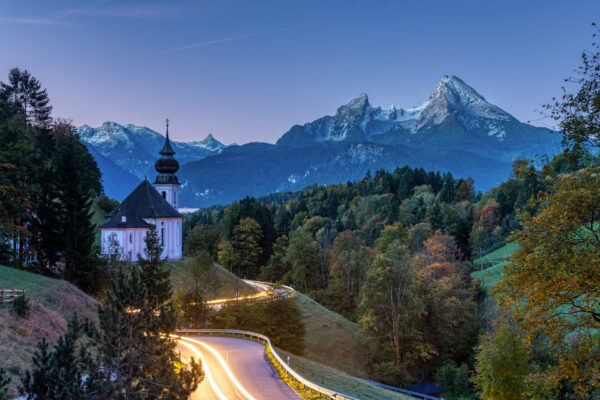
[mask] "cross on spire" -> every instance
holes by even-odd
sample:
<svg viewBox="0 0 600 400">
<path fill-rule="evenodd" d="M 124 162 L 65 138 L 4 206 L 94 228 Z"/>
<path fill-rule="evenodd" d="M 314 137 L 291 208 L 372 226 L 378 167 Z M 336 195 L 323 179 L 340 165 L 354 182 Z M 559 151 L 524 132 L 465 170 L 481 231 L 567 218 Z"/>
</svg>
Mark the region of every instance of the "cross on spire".
<svg viewBox="0 0 600 400">
<path fill-rule="evenodd" d="M 166 134 L 168 138 L 169 119 L 167 117 L 166 122 Z"/>
</svg>

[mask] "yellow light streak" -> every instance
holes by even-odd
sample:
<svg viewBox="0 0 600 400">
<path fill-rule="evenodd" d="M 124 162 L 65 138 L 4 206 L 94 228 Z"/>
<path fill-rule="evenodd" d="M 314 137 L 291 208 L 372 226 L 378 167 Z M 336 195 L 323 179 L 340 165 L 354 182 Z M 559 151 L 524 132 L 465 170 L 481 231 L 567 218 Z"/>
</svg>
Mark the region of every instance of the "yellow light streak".
<svg viewBox="0 0 600 400">
<path fill-rule="evenodd" d="M 209 383 L 219 399 L 224 400 L 229 400 L 221 391 L 217 385 L 215 381 L 201 352 L 195 347 L 191 344 L 181 341 L 183 340 L 178 340 L 178 343 L 187 347 L 198 356 L 202 363 L 205 373 L 206 378 L 208 379 Z"/>
<path fill-rule="evenodd" d="M 235 376 L 219 353 L 213 348 L 207 344 L 203 342 L 193 339 L 185 337 L 181 337 L 179 342 L 184 344 L 181 340 L 186 340 L 198 344 L 202 346 L 211 352 L 219 362 L 228 376 L 241 393 L 249 400 L 256 400 L 240 383 Z M 189 344 L 185 343 L 189 348 Z M 198 353 L 200 353 L 197 349 Z"/>
</svg>

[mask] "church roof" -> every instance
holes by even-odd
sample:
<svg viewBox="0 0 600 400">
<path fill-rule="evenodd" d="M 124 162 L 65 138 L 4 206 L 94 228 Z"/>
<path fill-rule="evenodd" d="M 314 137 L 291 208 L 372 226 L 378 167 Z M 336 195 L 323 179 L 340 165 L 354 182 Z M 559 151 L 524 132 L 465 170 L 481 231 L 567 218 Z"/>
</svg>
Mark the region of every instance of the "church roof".
<svg viewBox="0 0 600 400">
<path fill-rule="evenodd" d="M 132 224 L 136 217 L 137 219 L 147 218 L 182 218 L 182 215 L 173 208 L 147 180 L 144 180 L 124 201 L 106 216 L 110 220 L 100 228 L 110 227 L 106 224 L 112 223 L 113 217 L 118 216 L 118 221 L 120 221 L 122 216 L 126 216 L 128 221 L 132 218 Z"/>
<path fill-rule="evenodd" d="M 150 228 L 154 226 L 154 225 L 148 223 L 135 215 L 125 215 L 125 222 L 123 222 L 123 214 L 115 214 L 104 224 L 100 227 L 103 228 Z"/>
</svg>

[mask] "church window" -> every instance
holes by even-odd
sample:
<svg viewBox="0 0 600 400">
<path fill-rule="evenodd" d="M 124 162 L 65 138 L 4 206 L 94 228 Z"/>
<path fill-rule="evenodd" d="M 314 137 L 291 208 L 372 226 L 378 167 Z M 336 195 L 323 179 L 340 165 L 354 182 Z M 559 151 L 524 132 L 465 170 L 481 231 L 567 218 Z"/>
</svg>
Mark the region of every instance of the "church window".
<svg viewBox="0 0 600 400">
<path fill-rule="evenodd" d="M 164 246 L 164 240 L 165 232 L 165 228 L 163 228 L 165 227 L 161 228 L 161 245 Z"/>
<path fill-rule="evenodd" d="M 165 200 L 166 198 L 166 192 L 164 191 L 162 191 L 162 195 Z"/>
<path fill-rule="evenodd" d="M 132 258 L 132 251 L 129 251 L 128 254 L 129 260 L 133 259 Z"/>
<path fill-rule="evenodd" d="M 175 207 L 176 204 L 176 192 L 173 192 L 173 203 Z"/>
<path fill-rule="evenodd" d="M 129 236 L 129 243 L 132 243 L 132 233 L 130 233 Z"/>
</svg>

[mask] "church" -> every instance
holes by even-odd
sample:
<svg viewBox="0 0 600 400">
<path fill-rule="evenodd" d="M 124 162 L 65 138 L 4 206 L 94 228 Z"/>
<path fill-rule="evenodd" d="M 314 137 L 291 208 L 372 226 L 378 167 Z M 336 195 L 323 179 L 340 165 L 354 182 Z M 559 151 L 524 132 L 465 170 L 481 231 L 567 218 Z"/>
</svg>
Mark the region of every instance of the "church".
<svg viewBox="0 0 600 400">
<path fill-rule="evenodd" d="M 176 174 L 179 168 L 179 162 L 174 158 L 175 152 L 170 143 L 167 119 L 165 143 L 159 153 L 161 157 L 155 162 L 155 169 L 159 173 L 153 185 L 146 179 L 132 191 L 122 203 L 107 215 L 107 222 L 101 226 L 101 251 L 103 255 L 117 254 L 124 260 L 138 261 L 138 254 L 144 255 L 144 239 L 146 234 L 152 227 L 156 228 L 163 248 L 162 257 L 169 261 L 180 260 L 182 256 L 182 215 L 177 211 L 179 184 Z"/>
</svg>

